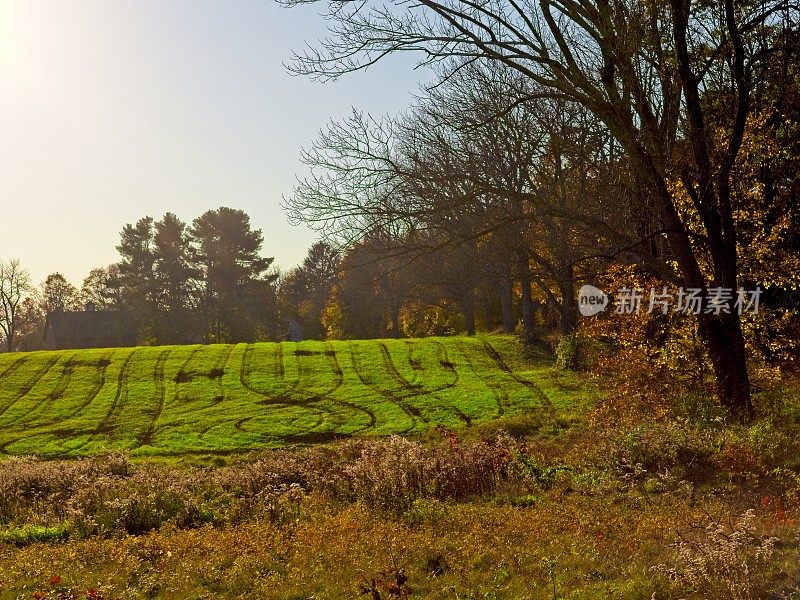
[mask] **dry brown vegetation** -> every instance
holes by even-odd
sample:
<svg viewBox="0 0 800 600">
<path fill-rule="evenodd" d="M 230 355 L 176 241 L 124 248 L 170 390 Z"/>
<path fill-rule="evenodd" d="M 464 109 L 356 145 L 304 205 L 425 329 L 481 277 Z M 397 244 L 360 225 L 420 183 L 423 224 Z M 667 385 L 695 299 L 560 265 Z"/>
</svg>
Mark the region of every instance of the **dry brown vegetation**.
<svg viewBox="0 0 800 600">
<path fill-rule="evenodd" d="M 579 424 L 545 433 L 540 424 L 526 432 L 520 416 L 515 437 L 489 426 L 467 430 L 465 440 L 444 429 L 424 439 L 351 440 L 331 445 L 265 452 L 225 466 L 201 468 L 149 463 L 133 464 L 122 454 L 53 463 L 18 457 L 0 463 L 0 519 L 4 544 L 0 544 L 0 597 L 17 598 L 196 598 L 200 597 L 303 598 L 401 597 L 446 598 L 720 598 L 789 598 L 798 593 L 798 495 L 796 421 L 787 413 L 780 419 L 762 419 L 753 427 L 723 425 L 698 427 L 675 418 L 632 428 Z"/>
</svg>

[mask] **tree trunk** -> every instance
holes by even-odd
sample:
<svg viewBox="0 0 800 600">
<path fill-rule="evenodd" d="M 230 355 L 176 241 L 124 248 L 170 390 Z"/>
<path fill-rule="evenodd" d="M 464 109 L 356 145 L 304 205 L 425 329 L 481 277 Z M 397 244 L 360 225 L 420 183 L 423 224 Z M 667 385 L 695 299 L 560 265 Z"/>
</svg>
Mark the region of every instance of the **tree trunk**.
<svg viewBox="0 0 800 600">
<path fill-rule="evenodd" d="M 484 317 L 484 323 L 485 331 L 490 332 L 495 330 L 495 312 L 493 304 L 490 297 L 485 294 L 482 294 L 482 310 Z"/>
<path fill-rule="evenodd" d="M 520 279 L 521 287 L 521 307 L 523 326 L 525 336 L 528 340 L 532 340 L 535 336 L 534 310 L 534 306 L 531 289 L 531 278 L 529 265 L 525 262 Z"/>
<path fill-rule="evenodd" d="M 569 291 L 567 291 L 567 295 L 563 296 L 560 308 L 560 332 L 562 336 L 568 336 L 574 334 L 577 328 L 576 307 L 575 299 L 569 295 Z"/>
<path fill-rule="evenodd" d="M 703 341 L 713 366 L 718 402 L 740 420 L 749 421 L 753 416 L 753 410 L 745 344 L 739 314 L 731 304 L 729 314 L 714 315 L 702 314 L 698 315 L 700 337 Z M 712 236 L 718 243 L 710 245 L 714 269 L 714 281 L 710 284 L 736 291 L 738 287 L 737 266 L 737 254 L 734 240 L 730 248 L 725 248 L 725 242 Z M 680 235 L 671 240 L 683 275 L 684 285 L 688 287 L 707 289 L 706 283 L 687 236 Z M 674 208 L 669 204 L 670 214 L 673 224 L 680 221 L 674 216 Z"/>
<path fill-rule="evenodd" d="M 730 62 L 732 74 L 733 110 L 732 127 L 726 149 L 715 166 L 711 150 L 714 146 L 704 111 L 701 89 L 701 79 L 693 71 L 688 38 L 692 5 L 690 0 L 672 0 L 673 34 L 678 71 L 686 108 L 687 121 L 696 174 L 683 173 L 684 186 L 694 203 L 705 228 L 714 271 L 712 284 L 736 291 L 738 278 L 737 231 L 731 198 L 731 179 L 737 155 L 741 149 L 750 107 L 750 75 L 745 63 L 746 51 L 741 29 L 736 21 L 735 2 L 731 0 L 724 1 L 725 32 L 731 46 Z M 738 312 L 732 309 L 730 314 L 699 316 L 699 328 L 713 365 L 718 399 L 734 415 L 744 421 L 751 420 L 753 413 L 745 344 Z M 702 281 L 693 255 L 693 261 L 687 273 L 686 260 L 682 266 L 687 279 Z M 674 211 L 674 205 L 669 201 L 667 208 Z M 684 236 L 684 244 L 689 245 L 688 237 Z"/>
<path fill-rule="evenodd" d="M 727 315 L 700 315 L 699 320 L 700 334 L 705 343 L 714 371 L 717 397 L 720 403 L 739 419 L 746 422 L 752 419 L 753 413 L 749 376 L 746 359 L 745 342 L 738 313 Z"/>
<path fill-rule="evenodd" d="M 568 336 L 574 334 L 577 327 L 577 304 L 575 296 L 575 288 L 572 267 L 570 266 L 566 268 L 564 276 L 558 282 L 559 291 L 561 295 L 560 312 L 560 332 L 562 336 Z"/>
<path fill-rule="evenodd" d="M 463 308 L 466 334 L 471 336 L 475 334 L 475 310 L 474 293 L 472 289 L 465 290 L 463 301 Z"/>
<path fill-rule="evenodd" d="M 531 281 L 530 276 L 523 275 L 520 279 L 520 284 L 522 287 L 521 301 L 522 317 L 522 328 L 525 333 L 525 337 L 531 340 L 536 336 L 536 326 L 533 319 L 533 309 L 534 311 L 533 296 L 531 293 Z"/>
<path fill-rule="evenodd" d="M 511 281 L 503 282 L 499 292 L 501 303 L 503 330 L 507 333 L 513 333 L 515 324 L 514 322 L 513 305 L 513 285 Z"/>
<path fill-rule="evenodd" d="M 396 339 L 401 338 L 400 331 L 400 325 L 399 308 L 394 307 L 392 311 L 392 337 Z"/>
</svg>

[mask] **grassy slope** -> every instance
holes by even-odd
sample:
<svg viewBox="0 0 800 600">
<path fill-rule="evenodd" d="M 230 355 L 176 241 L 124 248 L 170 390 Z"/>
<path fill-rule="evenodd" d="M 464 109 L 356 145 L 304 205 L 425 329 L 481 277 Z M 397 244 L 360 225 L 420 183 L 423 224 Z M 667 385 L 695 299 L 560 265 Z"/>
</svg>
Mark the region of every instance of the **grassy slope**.
<svg viewBox="0 0 800 600">
<path fill-rule="evenodd" d="M 19 450 L 26 426 L 44 447 L 59 449 L 92 440 L 75 452 L 99 449 L 104 442 L 130 448 L 148 437 L 134 471 L 121 475 L 118 456 L 51 462 L 0 457 L 0 506 L 0 598 L 243 598 L 284 600 L 357 598 L 365 579 L 376 579 L 385 599 L 393 572 L 403 568 L 416 599 L 569 599 L 796 598 L 800 592 L 800 479 L 799 472 L 800 384 L 793 378 L 772 390 L 782 401 L 752 425 L 648 417 L 633 426 L 588 409 L 596 393 L 579 377 L 545 365 L 546 360 L 524 360 L 512 337 L 484 338 L 284 345 L 281 378 L 276 345 L 114 350 L 108 365 L 100 363 L 108 351 L 28 355 L 29 364 L 13 362 L 20 356 L 0 356 L 0 445 Z M 407 453 L 378 452 L 377 446 L 393 447 L 399 440 L 361 442 L 362 453 L 348 443 L 210 459 L 232 464 L 219 470 L 194 470 L 152 459 L 174 445 L 208 444 L 215 421 L 221 430 L 250 414 L 252 402 L 265 414 L 297 412 L 300 419 L 289 430 L 263 416 L 242 424 L 243 430 L 261 424 L 257 445 L 272 445 L 296 439 L 309 412 L 317 432 L 358 430 L 363 409 L 375 414 L 375 424 L 362 435 L 431 428 L 438 421 L 465 424 L 456 409 L 474 419 L 457 444 L 432 434 Z M 427 462 L 450 484 L 461 485 L 465 471 L 452 466 L 473 459 L 475 448 L 501 428 L 516 435 L 508 466 L 482 493 L 458 498 L 428 488 L 397 514 L 376 509 L 367 499 L 381 480 L 384 500 L 413 479 L 424 447 L 445 459 Z M 295 481 L 316 464 L 322 477 L 301 477 L 306 491 L 295 504 L 270 492 L 276 481 Z M 143 521 L 153 514 L 162 525 L 143 535 L 126 535 L 128 520 Z M 105 534 L 80 534 L 80 511 L 109 525 Z M 743 539 L 732 535 L 730 529 L 746 511 L 755 518 Z M 333 409 L 353 418 L 338 425 Z M 214 367 L 227 370 L 221 378 L 208 377 Z M 774 535 L 774 551 L 760 552 Z M 335 456 L 347 467 L 329 468 Z M 223 448 L 239 448 L 222 437 Z M 163 514 L 165 505 L 179 517 Z"/>
<path fill-rule="evenodd" d="M 564 413 L 583 409 L 591 395 L 573 379 L 540 361 L 525 361 L 514 338 L 502 336 L 470 338 L 430 338 L 422 340 L 392 340 L 127 348 L 0 355 L 0 453 L 72 456 L 119 448 L 143 456 L 239 451 L 297 443 L 324 441 L 340 436 L 422 432 L 439 424 L 460 427 L 528 410 Z"/>
</svg>

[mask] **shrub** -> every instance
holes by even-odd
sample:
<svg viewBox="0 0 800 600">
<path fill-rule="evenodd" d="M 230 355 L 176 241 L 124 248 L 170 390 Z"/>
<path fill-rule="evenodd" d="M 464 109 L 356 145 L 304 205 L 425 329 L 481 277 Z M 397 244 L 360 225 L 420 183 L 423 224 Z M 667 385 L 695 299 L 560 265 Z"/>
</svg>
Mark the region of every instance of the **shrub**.
<svg viewBox="0 0 800 600">
<path fill-rule="evenodd" d="M 503 464 L 503 449 L 495 445 L 483 442 L 461 446 L 456 440 L 431 448 L 395 435 L 382 442 L 365 445 L 357 459 L 346 467 L 343 474 L 349 490 L 354 498 L 373 508 L 390 513 L 401 513 L 407 510 L 417 498 L 457 499 L 488 493 L 494 489 Z"/>
<path fill-rule="evenodd" d="M 561 336 L 555 351 L 557 365 L 562 368 L 570 370 L 578 370 L 581 362 L 581 345 L 580 340 L 576 334 Z"/>
<path fill-rule="evenodd" d="M 566 476 L 573 470 L 569 467 L 564 465 L 543 466 L 539 465 L 534 459 L 516 451 L 514 455 L 515 463 L 519 464 L 523 473 L 545 491 L 552 488 L 561 476 Z"/>
<path fill-rule="evenodd" d="M 18 546 L 24 546 L 32 543 L 64 540 L 69 537 L 69 531 L 65 524 L 51 527 L 32 525 L 28 525 L 21 527 L 14 527 L 10 528 L 5 531 L 0 532 L 0 542 L 9 543 Z"/>
<path fill-rule="evenodd" d="M 329 446 L 267 452 L 252 462 L 214 469 L 183 470 L 155 465 L 131 466 L 124 457 L 116 456 L 88 460 L 43 462 L 32 459 L 10 459 L 0 464 L 0 524 L 69 524 L 70 530 L 78 536 L 109 535 L 119 532 L 138 535 L 169 524 L 184 529 L 211 523 L 240 523 L 252 517 L 263 517 L 274 523 L 289 524 L 299 520 L 302 501 L 309 492 L 343 502 L 357 501 L 383 512 L 401 514 L 419 498 L 459 499 L 491 493 L 506 473 L 513 441 L 509 436 L 497 436 L 494 441 L 462 443 L 453 435 L 444 442 L 433 445 L 394 437 L 383 440 L 352 440 Z"/>
<path fill-rule="evenodd" d="M 66 503 L 77 491 L 97 479 L 105 477 L 118 478 L 127 477 L 133 472 L 133 468 L 127 458 L 121 452 L 72 461 L 43 461 L 29 457 L 12 457 L 0 462 L 0 524 L 34 522 L 49 520 L 63 521 L 66 516 Z"/>
<path fill-rule="evenodd" d="M 710 480 L 716 471 L 715 459 L 724 442 L 713 430 L 703 429 L 696 429 L 688 424 L 665 420 L 658 423 L 639 425 L 613 439 L 608 454 L 614 466 L 629 476 L 631 469 L 640 469 L 642 473 L 655 474 L 666 471 L 676 471 L 677 476 L 695 483 Z"/>
<path fill-rule="evenodd" d="M 720 521 L 709 521 L 704 527 L 688 532 L 680 532 L 680 538 L 675 544 L 676 553 L 675 564 L 669 566 L 662 563 L 652 569 L 665 576 L 678 591 L 699 597 L 730 598 L 734 600 L 749 600 L 759 597 L 766 586 L 763 576 L 763 566 L 772 556 L 777 538 L 757 533 L 755 511 L 751 509 L 745 512 L 733 524 L 725 524 Z"/>
<path fill-rule="evenodd" d="M 176 477 L 168 469 L 149 467 L 140 467 L 130 478 L 101 477 L 78 489 L 67 501 L 68 516 L 80 534 L 85 535 L 98 533 L 107 534 L 119 529 L 130 534 L 141 534 L 160 527 L 168 522 L 183 528 L 195 527 L 214 519 L 213 512 L 204 510 L 203 490 L 193 489 L 193 483 L 190 477 Z"/>
</svg>

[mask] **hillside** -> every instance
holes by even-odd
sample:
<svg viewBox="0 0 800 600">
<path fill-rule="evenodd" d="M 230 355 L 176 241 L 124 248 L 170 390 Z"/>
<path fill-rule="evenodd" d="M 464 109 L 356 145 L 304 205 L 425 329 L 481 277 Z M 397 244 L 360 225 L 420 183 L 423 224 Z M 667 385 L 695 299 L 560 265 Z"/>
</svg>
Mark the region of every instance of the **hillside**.
<svg viewBox="0 0 800 600">
<path fill-rule="evenodd" d="M 664 397 L 667 416 L 630 418 L 608 379 L 599 379 L 610 391 L 593 389 L 588 376 L 558 370 L 547 357 L 524 355 L 512 336 L 145 348 L 2 355 L 0 359 L 0 578 L 0 599 L 35 598 L 405 598 L 555 598 L 795 598 L 800 591 L 798 572 L 800 386 L 790 378 L 759 394 L 761 415 L 751 426 L 686 411 L 674 392 Z M 11 453 L 78 456 L 82 459 L 46 460 Z M 423 434 L 439 424 L 461 429 Z M 126 453 L 100 453 L 117 447 Z"/>
<path fill-rule="evenodd" d="M 111 449 L 129 450 L 136 455 L 230 452 L 330 440 L 353 435 L 372 436 L 418 432 L 437 426 L 462 427 L 522 411 L 546 411 L 586 403 L 586 392 L 563 374 L 545 363 L 525 361 L 514 338 L 502 335 L 473 338 L 442 338 L 340 342 L 317 342 L 124 348 L 0 355 L 0 451 L 4 454 L 83 455 Z"/>
</svg>

